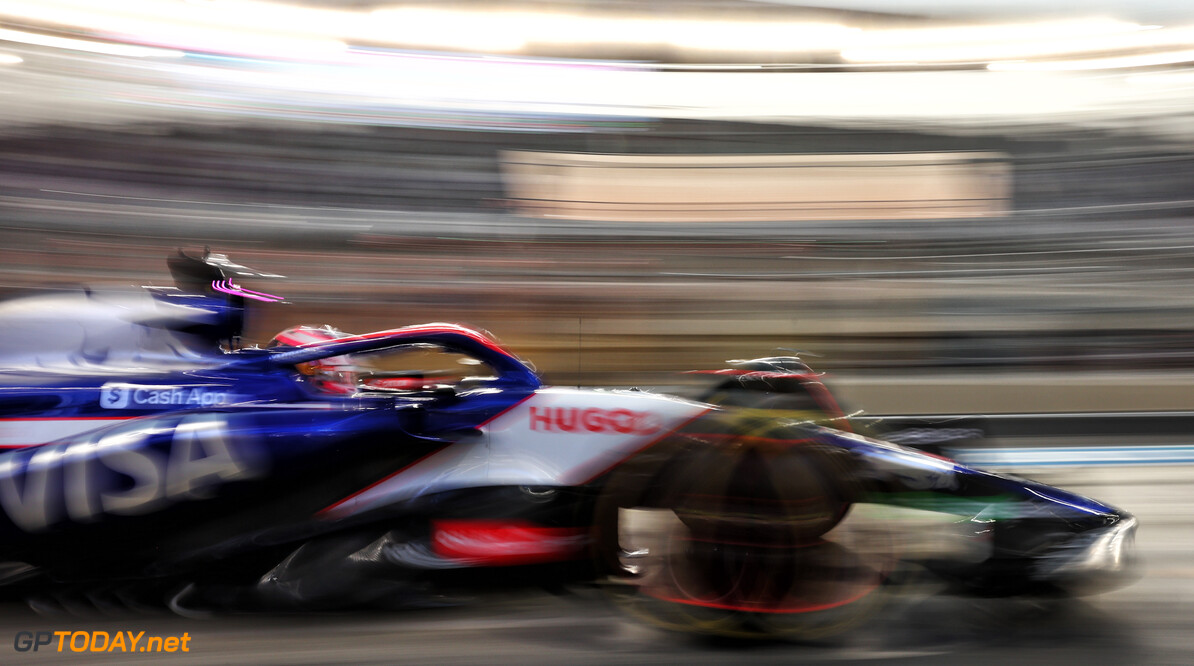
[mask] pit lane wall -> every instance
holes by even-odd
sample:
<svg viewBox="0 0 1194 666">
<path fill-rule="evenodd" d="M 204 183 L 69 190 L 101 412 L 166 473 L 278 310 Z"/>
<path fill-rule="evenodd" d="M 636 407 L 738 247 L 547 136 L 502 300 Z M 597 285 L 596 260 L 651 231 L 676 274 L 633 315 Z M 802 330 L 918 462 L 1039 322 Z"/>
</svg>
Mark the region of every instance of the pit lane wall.
<svg viewBox="0 0 1194 666">
<path fill-rule="evenodd" d="M 863 409 L 869 414 L 1014 414 L 1194 411 L 1194 373 L 1186 371 L 1094 372 L 1028 372 L 1000 371 L 955 373 L 936 373 L 920 371 L 910 374 L 830 373 L 826 380 L 838 398 L 851 408 Z"/>
</svg>

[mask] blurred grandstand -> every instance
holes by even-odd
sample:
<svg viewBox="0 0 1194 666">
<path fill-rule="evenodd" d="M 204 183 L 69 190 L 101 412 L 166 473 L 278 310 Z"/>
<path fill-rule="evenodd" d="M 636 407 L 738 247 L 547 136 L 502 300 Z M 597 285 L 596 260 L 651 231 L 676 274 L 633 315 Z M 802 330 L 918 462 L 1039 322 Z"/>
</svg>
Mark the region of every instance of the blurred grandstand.
<svg viewBox="0 0 1194 666">
<path fill-rule="evenodd" d="M 490 329 L 561 383 L 663 382 L 672 370 L 719 366 L 722 360 L 784 347 L 817 353 L 817 366 L 848 374 L 878 370 L 1187 371 L 1194 367 L 1194 234 L 1188 86 L 1165 84 L 1188 74 L 1179 61 L 1113 76 L 1025 78 L 971 61 L 886 62 L 880 51 L 771 51 L 767 58 L 674 44 L 598 49 L 528 43 L 520 54 L 499 57 L 456 55 L 449 47 L 416 51 L 359 40 L 331 59 L 203 49 L 193 41 L 149 43 L 103 31 L 81 32 L 27 18 L 0 37 L 11 66 L 0 65 L 0 255 L 0 290 L 9 294 L 76 283 L 161 281 L 164 255 L 179 246 L 211 246 L 245 263 L 291 276 L 282 289 L 296 305 L 263 313 L 249 335 L 258 342 L 298 320 L 356 331 L 436 319 L 464 321 Z M 863 11 L 830 11 L 726 2 L 685 6 L 697 14 L 843 22 L 852 29 L 934 27 L 931 17 Z M 1084 55 L 1092 59 L 1164 53 L 1139 36 L 1171 34 L 1138 24 L 1102 22 L 1108 46 Z M 146 52 L 90 53 L 50 37 L 150 49 Z M 1190 407 L 1182 399 L 1149 403 L 1159 408 Z M 6 11 L 34 13 L 38 4 L 17 3 Z"/>
<path fill-rule="evenodd" d="M 566 374 L 576 370 L 576 345 L 584 344 L 583 372 L 634 373 L 707 365 L 751 347 L 762 353 L 779 345 L 815 351 L 825 368 L 1008 367 L 1128 369 L 1194 366 L 1194 304 L 1189 299 L 1194 238 L 1188 222 L 1194 203 L 1186 199 L 1194 156 L 1142 138 L 1088 134 L 1022 141 L 1010 136 L 969 137 L 729 123 L 658 122 L 618 134 L 528 134 L 400 128 L 307 131 L 238 127 L 49 128 L 0 139 L 0 209 L 5 239 L 0 279 L 7 291 L 100 280 L 145 282 L 161 276 L 161 259 L 172 247 L 210 244 L 241 260 L 292 275 L 285 289 L 304 316 L 355 330 L 429 319 L 470 320 L 532 347 L 534 360 Z M 567 219 L 528 214 L 502 181 L 502 155 L 510 149 L 605 153 L 616 146 L 621 154 L 777 155 L 983 151 L 1004 155 L 1012 179 L 1005 211 L 976 217 L 819 220 L 738 220 L 727 210 L 722 220 L 653 222 Z"/>
</svg>

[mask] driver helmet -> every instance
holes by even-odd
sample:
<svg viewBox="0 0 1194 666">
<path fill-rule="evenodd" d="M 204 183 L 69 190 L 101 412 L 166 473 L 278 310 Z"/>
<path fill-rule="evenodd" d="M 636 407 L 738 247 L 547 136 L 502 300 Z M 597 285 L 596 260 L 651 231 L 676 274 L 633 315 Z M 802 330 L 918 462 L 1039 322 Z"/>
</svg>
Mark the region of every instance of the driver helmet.
<svg viewBox="0 0 1194 666">
<path fill-rule="evenodd" d="M 332 393 L 346 394 L 357 392 L 357 372 L 349 356 L 335 356 L 297 364 L 295 369 L 318 389 Z M 326 325 L 321 327 L 307 326 L 298 326 L 289 328 L 279 333 L 266 346 L 270 348 L 284 345 L 297 347 L 313 343 L 334 340 L 350 336 L 348 334 Z"/>
</svg>

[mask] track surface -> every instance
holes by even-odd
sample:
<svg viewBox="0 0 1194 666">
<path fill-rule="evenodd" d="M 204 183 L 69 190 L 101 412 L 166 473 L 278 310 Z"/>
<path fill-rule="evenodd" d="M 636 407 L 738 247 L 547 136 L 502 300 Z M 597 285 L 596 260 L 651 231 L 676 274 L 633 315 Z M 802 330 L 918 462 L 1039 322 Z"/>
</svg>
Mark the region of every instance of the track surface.
<svg viewBox="0 0 1194 666">
<path fill-rule="evenodd" d="M 885 610 L 859 630 L 828 641 L 810 644 L 714 641 L 664 632 L 625 617 L 598 588 L 554 594 L 539 590 L 518 594 L 483 593 L 461 605 L 414 611 L 328 615 L 191 618 L 163 615 L 95 616 L 39 615 L 21 605 L 0 606 L 0 663 L 170 663 L 174 664 L 465 663 L 590 663 L 701 664 L 743 660 L 762 663 L 830 663 L 935 664 L 1079 663 L 1194 664 L 1194 520 L 1189 509 L 1194 503 L 1194 467 L 1137 466 L 1024 471 L 1044 480 L 1096 496 L 1130 510 L 1142 520 L 1136 544 L 1145 560 L 1142 579 L 1127 588 L 1095 597 L 1058 601 L 1020 600 L 974 600 L 941 595 L 929 586 L 889 602 Z M 147 635 L 190 635 L 189 653 L 155 654 L 58 653 L 44 646 L 38 653 L 16 651 L 12 645 L 18 631 L 76 631 L 146 631 Z"/>
</svg>

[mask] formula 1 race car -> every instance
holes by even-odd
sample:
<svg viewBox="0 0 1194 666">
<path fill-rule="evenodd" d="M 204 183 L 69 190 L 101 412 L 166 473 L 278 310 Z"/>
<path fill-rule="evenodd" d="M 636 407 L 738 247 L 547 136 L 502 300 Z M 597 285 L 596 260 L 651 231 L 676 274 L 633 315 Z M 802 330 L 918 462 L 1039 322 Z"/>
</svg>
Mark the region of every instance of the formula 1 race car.
<svg viewBox="0 0 1194 666">
<path fill-rule="evenodd" d="M 0 305 L 0 581 L 11 593 L 35 600 L 79 598 L 98 606 L 161 601 L 182 612 L 194 609 L 318 609 L 425 602 L 453 586 L 607 580 L 633 612 L 665 626 L 714 632 L 827 633 L 847 627 L 910 567 L 941 577 L 960 590 L 982 594 L 1084 591 L 1117 585 L 1128 568 L 1136 519 L 1110 506 L 1046 485 L 983 471 L 867 436 L 839 412 L 818 377 L 797 357 L 754 359 L 714 373 L 722 383 L 693 400 L 645 391 L 546 387 L 531 368 L 484 333 L 454 324 L 423 324 L 353 336 L 327 327 L 292 327 L 263 348 L 238 346 L 247 301 L 281 301 L 232 281 L 264 275 L 214 254 L 193 257 L 180 253 L 169 262 L 178 287 L 117 291 L 87 290 L 14 299 Z M 944 536 L 928 545 L 926 519 Z"/>
</svg>

